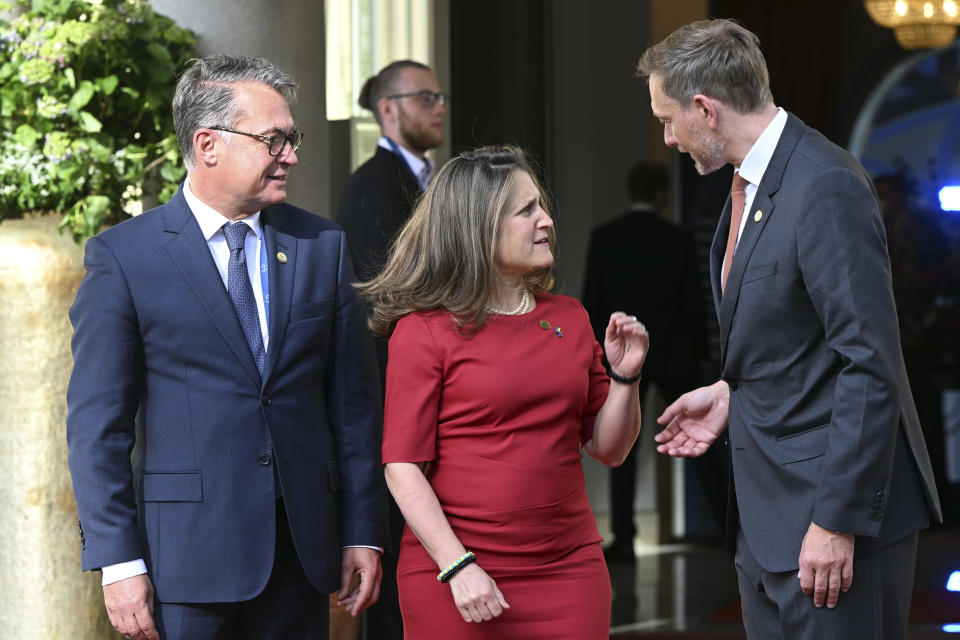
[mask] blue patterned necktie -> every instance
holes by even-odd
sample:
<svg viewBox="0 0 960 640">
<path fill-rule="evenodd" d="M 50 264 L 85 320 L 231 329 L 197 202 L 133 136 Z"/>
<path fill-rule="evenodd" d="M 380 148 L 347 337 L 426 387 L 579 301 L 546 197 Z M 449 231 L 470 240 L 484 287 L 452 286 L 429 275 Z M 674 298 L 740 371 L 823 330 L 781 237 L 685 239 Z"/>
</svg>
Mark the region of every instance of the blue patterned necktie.
<svg viewBox="0 0 960 640">
<path fill-rule="evenodd" d="M 248 274 L 244 248 L 245 238 L 250 228 L 245 222 L 226 223 L 223 228 L 230 252 L 228 267 L 228 292 L 240 321 L 247 342 L 252 353 L 259 372 L 263 374 L 265 351 L 256 301 Z"/>
</svg>

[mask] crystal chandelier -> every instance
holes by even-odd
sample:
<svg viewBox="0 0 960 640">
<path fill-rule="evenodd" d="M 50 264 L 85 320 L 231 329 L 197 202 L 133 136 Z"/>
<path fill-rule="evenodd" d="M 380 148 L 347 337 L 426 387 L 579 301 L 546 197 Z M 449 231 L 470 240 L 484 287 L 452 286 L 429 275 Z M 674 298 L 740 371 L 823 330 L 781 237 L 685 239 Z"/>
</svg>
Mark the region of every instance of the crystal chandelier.
<svg viewBox="0 0 960 640">
<path fill-rule="evenodd" d="M 945 46 L 954 40 L 960 20 L 960 8 L 955 0 L 863 0 L 868 14 L 879 25 L 893 29 L 898 43 L 905 49 L 915 49 L 936 48 Z"/>
</svg>

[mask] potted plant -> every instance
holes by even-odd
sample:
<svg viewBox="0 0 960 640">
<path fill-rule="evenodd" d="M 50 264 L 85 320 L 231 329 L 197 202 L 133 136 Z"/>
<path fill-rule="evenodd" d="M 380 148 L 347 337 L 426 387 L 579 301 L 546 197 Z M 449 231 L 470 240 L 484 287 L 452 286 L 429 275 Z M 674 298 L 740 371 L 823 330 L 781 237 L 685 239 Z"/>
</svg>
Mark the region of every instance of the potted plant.
<svg viewBox="0 0 960 640">
<path fill-rule="evenodd" d="M 12 4 L 0 1 L 0 220 L 21 217 L 30 212 L 61 212 L 61 229 L 68 229 L 79 243 L 97 232 L 104 223 L 114 223 L 135 212 L 145 194 L 156 196 L 161 203 L 173 195 L 184 174 L 175 137 L 170 106 L 178 68 L 193 55 L 194 35 L 153 11 L 146 0 L 18 0 Z"/>
<path fill-rule="evenodd" d="M 0 597 L 0 628 L 3 636 L 27 640 L 58 637 L 115 638 L 104 609 L 99 577 L 80 571 L 77 519 L 67 464 L 65 429 L 67 379 L 71 368 L 69 306 L 83 274 L 78 243 L 97 232 L 103 224 L 120 221 L 147 194 L 166 201 L 183 176 L 170 107 L 178 69 L 192 54 L 194 35 L 153 12 L 145 0 L 21 0 L 12 4 L 0 2 L 0 429 L 0 537 L 20 549 L 20 562 L 0 564 L 0 593 L 14 597 Z"/>
</svg>

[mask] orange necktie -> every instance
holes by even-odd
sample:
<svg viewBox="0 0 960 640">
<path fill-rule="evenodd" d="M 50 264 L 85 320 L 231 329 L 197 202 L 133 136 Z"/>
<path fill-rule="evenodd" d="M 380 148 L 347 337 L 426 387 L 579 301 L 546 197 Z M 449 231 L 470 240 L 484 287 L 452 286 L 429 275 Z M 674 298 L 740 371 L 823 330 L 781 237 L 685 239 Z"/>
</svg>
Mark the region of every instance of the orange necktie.
<svg viewBox="0 0 960 640">
<path fill-rule="evenodd" d="M 745 199 L 745 189 L 748 181 L 735 172 L 731 190 L 731 218 L 726 247 L 721 282 L 721 291 L 723 294 L 731 267 L 743 214 Z"/>
</svg>

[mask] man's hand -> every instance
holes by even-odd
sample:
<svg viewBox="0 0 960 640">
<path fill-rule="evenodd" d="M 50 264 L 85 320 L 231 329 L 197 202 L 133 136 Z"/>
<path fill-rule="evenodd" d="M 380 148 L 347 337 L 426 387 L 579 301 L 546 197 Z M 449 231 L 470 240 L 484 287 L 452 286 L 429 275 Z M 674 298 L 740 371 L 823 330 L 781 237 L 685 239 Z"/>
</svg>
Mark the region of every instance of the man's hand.
<svg viewBox="0 0 960 640">
<path fill-rule="evenodd" d="M 821 608 L 826 600 L 827 608 L 835 608 L 840 590 L 846 593 L 852 585 L 853 571 L 854 534 L 835 533 L 812 522 L 803 540 L 799 560 L 799 577 L 803 594 L 813 595 L 815 607 Z"/>
<path fill-rule="evenodd" d="M 382 575 L 379 552 L 373 549 L 362 547 L 349 547 L 342 550 L 341 585 L 337 595 L 339 605 L 344 606 L 351 616 L 356 617 L 361 611 L 377 602 L 380 594 L 380 586 Z M 360 580 L 354 587 L 354 575 Z"/>
<path fill-rule="evenodd" d="M 729 388 L 726 382 L 721 380 L 711 386 L 698 388 L 681 396 L 664 411 L 657 421 L 667 427 L 653 437 L 659 444 L 656 451 L 675 457 L 697 457 L 703 454 L 727 426 L 729 411 Z"/>
<path fill-rule="evenodd" d="M 147 574 L 142 574 L 103 586 L 105 605 L 110 621 L 114 628 L 126 638 L 140 640 L 160 640 L 153 621 L 154 601 L 154 590 Z"/>
</svg>

